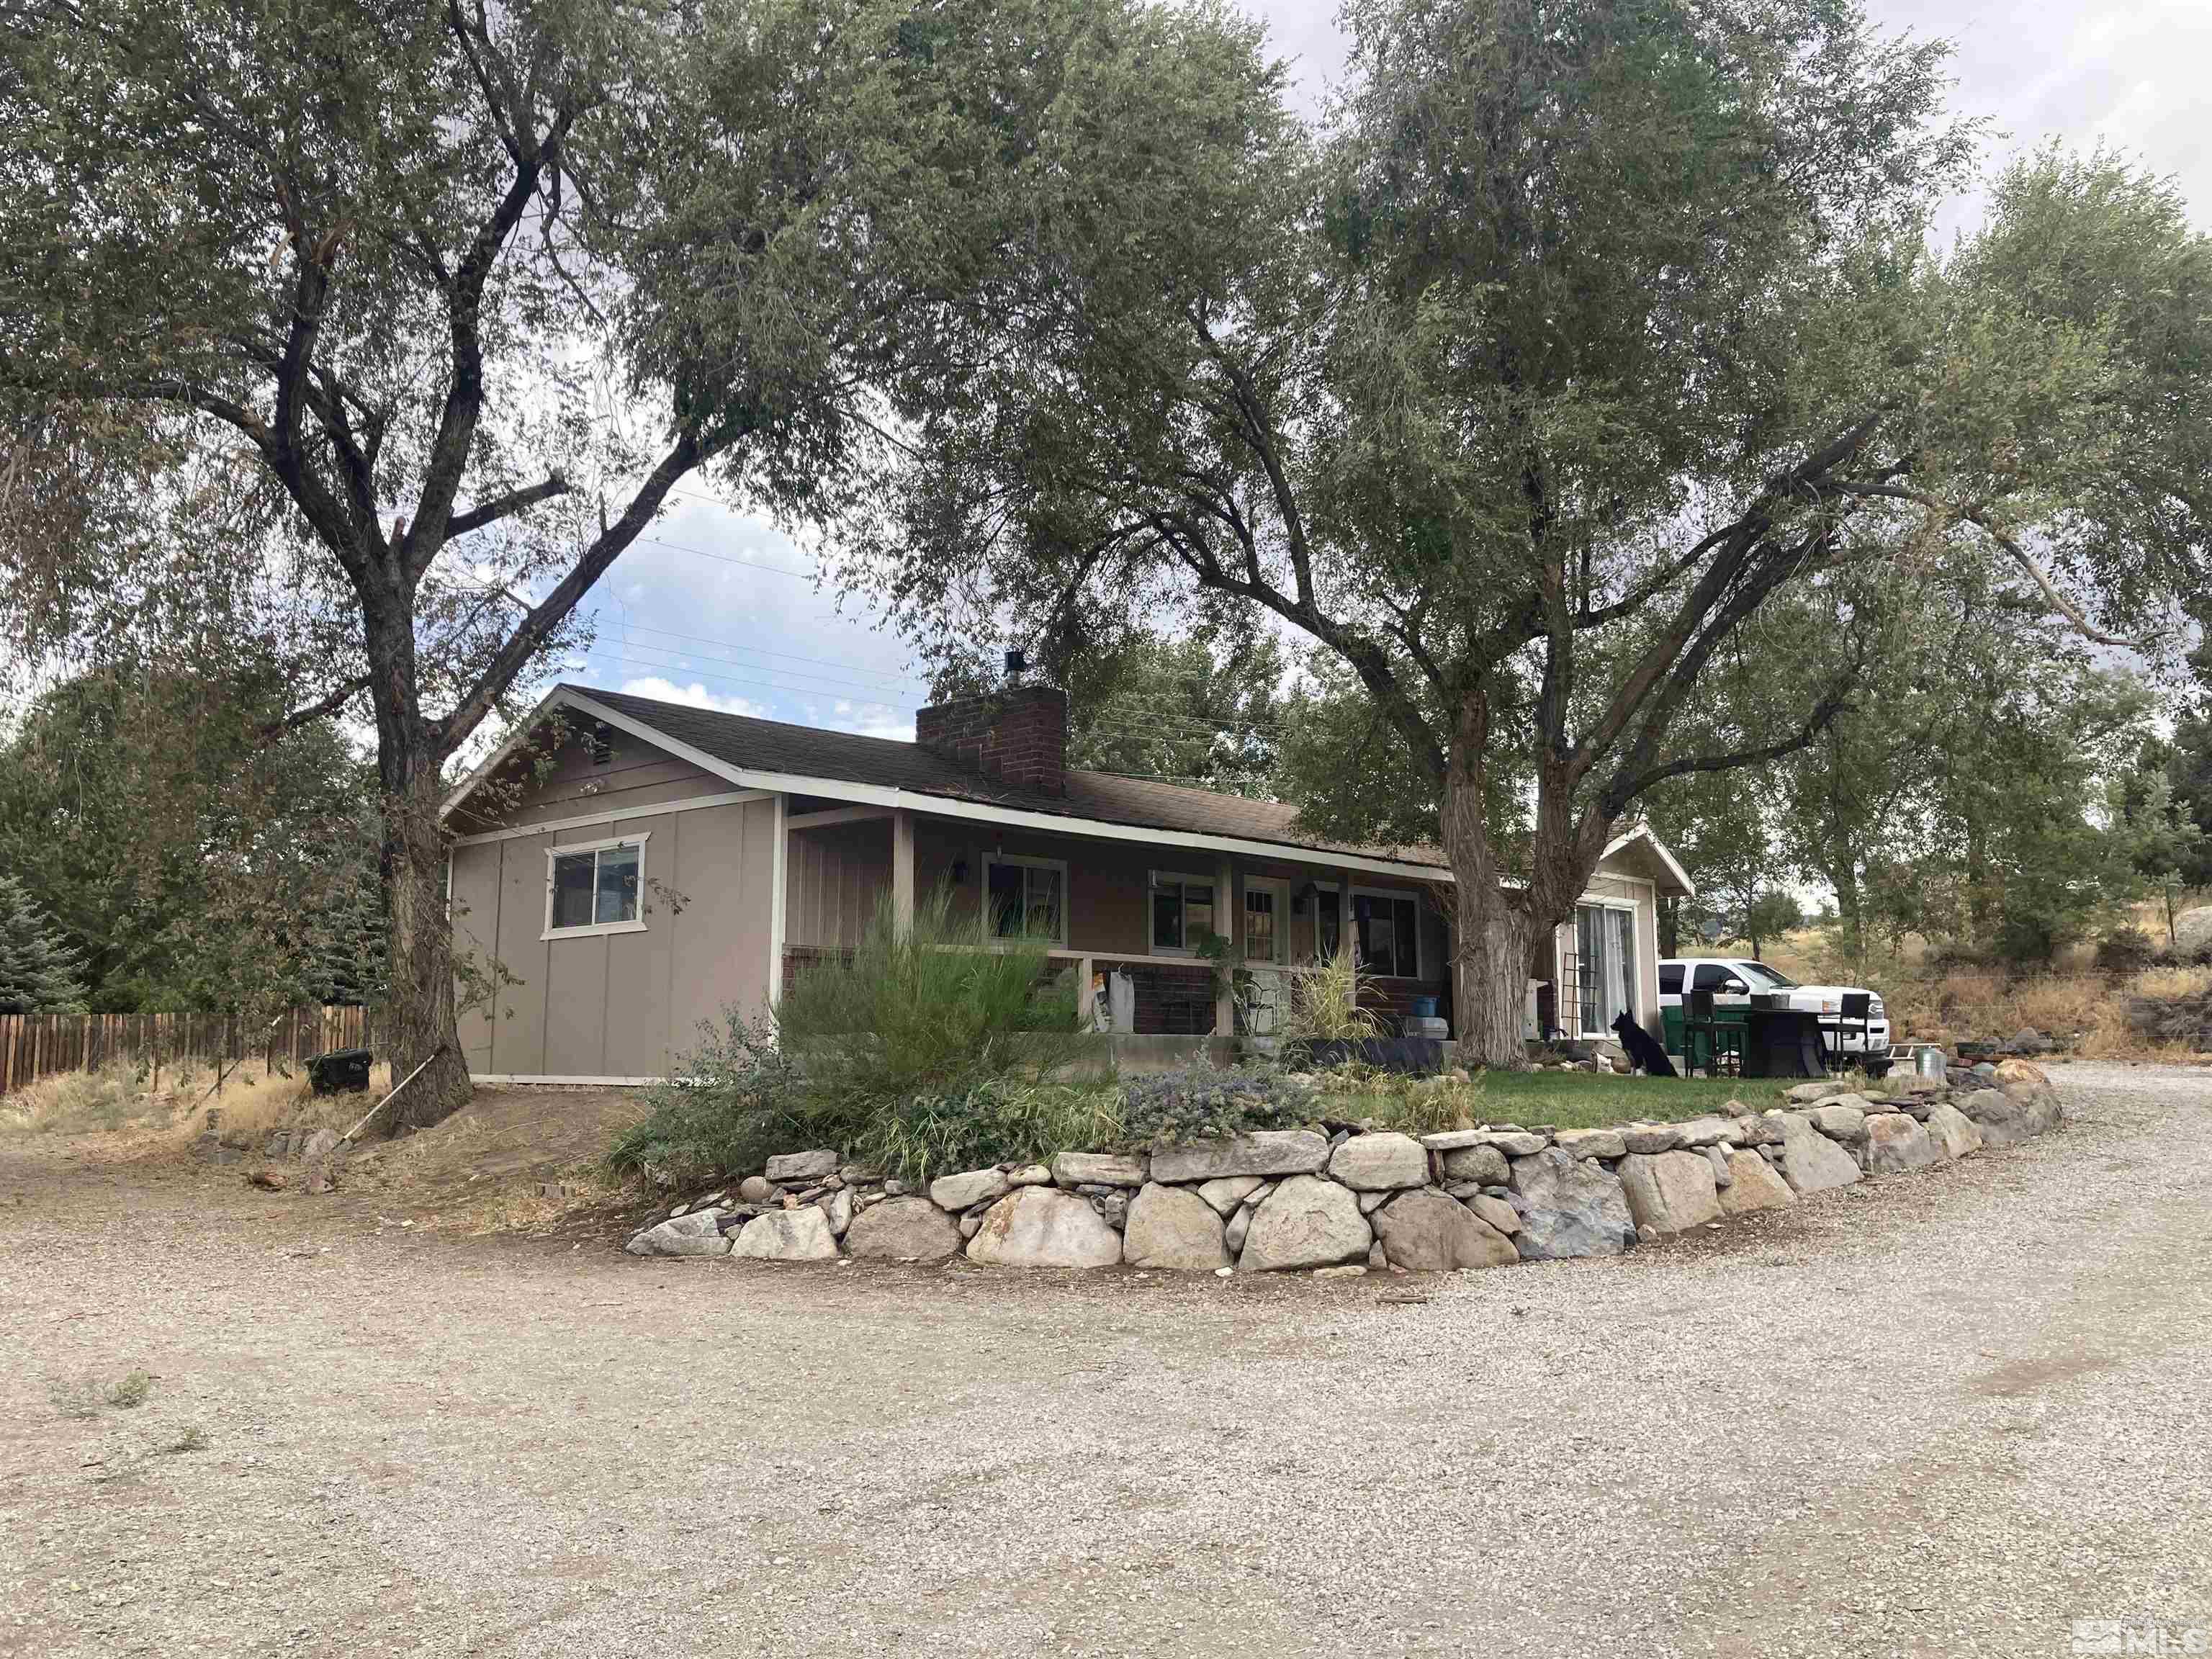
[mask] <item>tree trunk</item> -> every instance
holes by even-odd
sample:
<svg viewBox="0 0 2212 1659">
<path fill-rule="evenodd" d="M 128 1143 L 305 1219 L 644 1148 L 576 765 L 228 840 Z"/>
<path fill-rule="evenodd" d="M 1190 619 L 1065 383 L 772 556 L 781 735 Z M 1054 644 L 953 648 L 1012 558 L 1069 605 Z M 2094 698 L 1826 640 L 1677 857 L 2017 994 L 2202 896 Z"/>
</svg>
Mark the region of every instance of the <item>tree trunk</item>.
<svg viewBox="0 0 2212 1659">
<path fill-rule="evenodd" d="M 398 581 L 363 592 L 365 635 L 377 720 L 379 775 L 383 791 L 380 872 L 387 904 L 388 957 L 385 1029 L 395 1086 L 423 1067 L 383 1115 L 386 1132 L 438 1123 L 467 1102 L 472 1091 L 458 1036 L 447 887 L 447 840 L 439 818 L 443 755 L 436 729 L 422 717 L 416 664 L 412 593 Z"/>
<path fill-rule="evenodd" d="M 468 1101 L 471 1087 L 459 1039 L 454 1004 L 451 931 L 446 907 L 446 843 L 438 819 L 439 780 L 434 764 L 419 773 L 405 789 L 387 793 L 385 805 L 384 861 L 389 905 L 389 975 L 386 1018 L 394 1085 L 427 1060 L 431 1062 L 386 1111 L 388 1127 L 434 1125 Z"/>
<path fill-rule="evenodd" d="M 1459 1045 L 1464 1063 L 1502 1069 L 1526 1069 L 1528 1063 L 1523 1032 L 1526 981 L 1533 936 L 1525 911 L 1503 894 L 1492 894 L 1489 902 L 1469 905 L 1463 886 L 1458 899 L 1458 925 L 1454 966 L 1455 1010 L 1460 1021 Z"/>
<path fill-rule="evenodd" d="M 1865 959 L 1864 921 L 1855 862 L 1848 860 L 1834 864 L 1828 872 L 1830 884 L 1836 896 L 1840 938 L 1844 955 L 1856 971 L 1863 972 Z"/>
</svg>

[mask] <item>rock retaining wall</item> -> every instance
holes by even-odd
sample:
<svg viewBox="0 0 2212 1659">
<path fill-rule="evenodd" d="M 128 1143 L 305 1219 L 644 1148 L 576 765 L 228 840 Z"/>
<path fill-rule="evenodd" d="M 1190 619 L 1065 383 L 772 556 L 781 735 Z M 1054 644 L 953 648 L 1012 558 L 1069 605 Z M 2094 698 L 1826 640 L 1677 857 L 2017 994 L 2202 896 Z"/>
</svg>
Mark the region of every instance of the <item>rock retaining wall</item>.
<svg viewBox="0 0 2212 1659">
<path fill-rule="evenodd" d="M 1791 1089 L 1789 1106 L 1759 1113 L 1733 1101 L 1723 1112 L 1685 1121 L 1577 1129 L 1495 1125 L 1414 1138 L 1395 1131 L 1316 1126 L 1162 1148 L 1147 1154 L 1065 1152 L 1048 1164 L 958 1171 L 915 1189 L 847 1164 L 831 1149 L 771 1158 L 763 1174 L 689 1202 L 629 1240 L 633 1255 L 727 1255 L 787 1262 L 852 1258 L 934 1263 L 963 1252 L 970 1261 L 1009 1267 L 1083 1268 L 1117 1266 L 1176 1271 L 1446 1271 L 1576 1256 L 1601 1255 L 1868 1178 L 1917 1170 L 2039 1135 L 2061 1121 L 2056 1091 L 2039 1066 L 2010 1060 L 1948 1086 L 1914 1078 L 1893 1098 L 1873 1098 L 1829 1081 Z"/>
</svg>

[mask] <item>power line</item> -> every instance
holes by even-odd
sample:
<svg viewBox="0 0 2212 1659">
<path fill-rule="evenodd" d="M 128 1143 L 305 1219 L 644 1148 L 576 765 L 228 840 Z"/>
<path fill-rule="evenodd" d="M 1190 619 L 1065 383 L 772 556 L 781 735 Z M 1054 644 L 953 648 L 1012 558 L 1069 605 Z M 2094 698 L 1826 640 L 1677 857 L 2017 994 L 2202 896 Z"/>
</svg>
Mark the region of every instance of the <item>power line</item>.
<svg viewBox="0 0 2212 1659">
<path fill-rule="evenodd" d="M 738 684 L 800 696 L 830 697 L 863 708 L 902 711 L 910 705 L 877 699 L 845 696 L 810 687 L 793 686 L 773 681 L 750 679 L 690 668 L 683 665 L 650 661 L 626 657 L 596 646 L 581 653 L 585 658 L 650 672 L 660 676 L 682 675 L 716 683 Z"/>
<path fill-rule="evenodd" d="M 629 649 L 646 650 L 687 660 L 659 665 L 667 670 L 684 670 L 690 660 L 701 660 L 746 668 L 757 672 L 778 674 L 789 679 L 821 681 L 827 685 L 865 692 L 883 692 L 884 687 L 770 665 L 761 665 L 656 645 L 649 641 L 624 640 L 617 642 Z M 786 687 L 794 690 L 809 689 L 801 687 Z"/>
<path fill-rule="evenodd" d="M 631 544 L 646 543 L 718 562 L 809 580 L 818 579 L 818 571 L 801 571 L 714 552 L 710 550 L 668 541 L 661 538 L 641 534 Z"/>
<path fill-rule="evenodd" d="M 722 638 L 685 634 L 617 618 L 615 624 L 624 632 L 643 632 L 767 656 L 847 669 L 873 678 L 909 685 L 923 684 L 916 677 L 902 672 L 890 673 L 839 659 L 828 659 L 769 649 Z M 645 648 L 663 650 L 673 648 L 647 645 Z M 603 610 L 593 614 L 604 617 Z"/>
</svg>

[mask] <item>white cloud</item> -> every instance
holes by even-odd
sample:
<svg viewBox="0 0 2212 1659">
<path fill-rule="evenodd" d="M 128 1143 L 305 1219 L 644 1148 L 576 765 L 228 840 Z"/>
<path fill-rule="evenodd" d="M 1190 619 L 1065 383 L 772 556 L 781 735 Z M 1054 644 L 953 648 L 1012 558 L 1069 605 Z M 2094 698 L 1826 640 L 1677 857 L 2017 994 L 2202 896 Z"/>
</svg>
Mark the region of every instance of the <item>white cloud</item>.
<svg viewBox="0 0 2212 1659">
<path fill-rule="evenodd" d="M 709 692 L 697 681 L 683 687 L 659 676 L 625 679 L 618 688 L 624 694 L 704 709 L 756 718 L 775 718 L 765 705 L 738 696 L 726 696 Z"/>
</svg>

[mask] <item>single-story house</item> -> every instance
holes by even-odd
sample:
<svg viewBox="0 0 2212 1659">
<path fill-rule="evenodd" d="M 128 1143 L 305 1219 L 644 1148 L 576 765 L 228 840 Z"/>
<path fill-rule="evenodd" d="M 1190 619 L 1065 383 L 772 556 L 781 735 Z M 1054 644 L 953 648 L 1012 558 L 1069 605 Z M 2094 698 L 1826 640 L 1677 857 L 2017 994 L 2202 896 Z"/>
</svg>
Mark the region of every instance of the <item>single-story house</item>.
<svg viewBox="0 0 2212 1659">
<path fill-rule="evenodd" d="M 492 1005 L 466 1008 L 459 1029 L 471 1073 L 486 1080 L 618 1083 L 659 1078 L 724 1006 L 759 1007 L 808 959 L 848 949 L 884 894 L 907 910 L 937 884 L 1000 932 L 1037 932 L 1139 1037 L 1181 1036 L 1194 1048 L 1253 1031 L 1300 964 L 1334 949 L 1348 916 L 1382 1015 L 1395 1024 L 1428 1005 L 1450 1020 L 1449 870 L 1436 848 L 1343 846 L 1304 833 L 1291 805 L 1067 767 L 1065 694 L 1029 684 L 921 709 L 913 743 L 842 733 L 563 684 L 445 803 L 456 950 L 511 975 Z M 1624 1008 L 1656 1031 L 1656 899 L 1692 890 L 1686 876 L 1657 839 L 1638 830 L 1610 847 L 1572 922 L 1558 930 L 1542 1017 L 1570 1035 L 1602 1034 Z M 1199 943 L 1211 933 L 1229 939 L 1249 994 L 1222 995 Z M 557 745 L 527 740 L 558 714 Z"/>
</svg>

